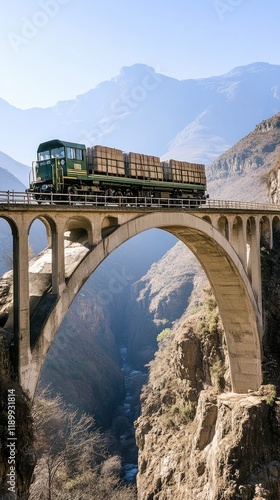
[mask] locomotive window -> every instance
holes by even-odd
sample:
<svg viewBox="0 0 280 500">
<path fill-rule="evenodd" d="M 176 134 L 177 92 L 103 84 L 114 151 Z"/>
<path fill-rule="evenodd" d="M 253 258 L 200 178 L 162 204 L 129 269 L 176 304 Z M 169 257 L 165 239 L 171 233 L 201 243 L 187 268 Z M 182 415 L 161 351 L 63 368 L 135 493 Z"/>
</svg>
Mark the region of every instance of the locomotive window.
<svg viewBox="0 0 280 500">
<path fill-rule="evenodd" d="M 83 160 L 83 153 L 82 149 L 76 149 L 76 159 L 79 160 Z"/>
<path fill-rule="evenodd" d="M 73 148 L 67 148 L 67 158 L 70 159 L 75 159 L 75 149 Z"/>
<path fill-rule="evenodd" d="M 63 158 L 65 156 L 64 147 L 58 147 L 60 148 L 55 148 L 51 150 L 51 158 Z"/>
<path fill-rule="evenodd" d="M 50 153 L 49 151 L 46 151 L 38 153 L 38 161 L 41 161 L 50 159 Z"/>
</svg>

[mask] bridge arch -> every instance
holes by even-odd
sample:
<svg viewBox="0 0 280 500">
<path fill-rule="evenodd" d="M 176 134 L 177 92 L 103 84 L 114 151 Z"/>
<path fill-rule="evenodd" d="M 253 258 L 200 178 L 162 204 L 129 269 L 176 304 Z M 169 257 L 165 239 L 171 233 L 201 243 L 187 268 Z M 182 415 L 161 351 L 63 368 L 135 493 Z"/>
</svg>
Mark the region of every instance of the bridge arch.
<svg viewBox="0 0 280 500">
<path fill-rule="evenodd" d="M 71 217 L 66 221 L 64 229 L 64 233 L 68 233 L 67 239 L 71 241 L 76 241 L 82 239 L 92 245 L 93 237 L 93 230 L 91 222 L 87 217 L 77 215 Z"/>
<path fill-rule="evenodd" d="M 103 218 L 101 225 L 101 235 L 103 239 L 105 237 L 113 231 L 119 226 L 119 222 L 117 217 L 111 216 L 107 216 Z"/>
<path fill-rule="evenodd" d="M 261 313 L 258 308 L 251 286 L 243 266 L 235 251 L 226 238 L 217 230 L 207 222 L 194 215 L 185 213 L 164 213 L 160 212 L 137 216 L 121 225 L 92 248 L 80 263 L 70 277 L 65 288 L 46 321 L 41 334 L 32 351 L 32 361 L 29 367 L 23 367 L 23 383 L 32 395 L 35 391 L 42 365 L 52 341 L 72 301 L 85 282 L 104 259 L 120 245 L 134 236 L 148 229 L 157 228 L 165 230 L 176 236 L 187 245 L 197 258 L 206 272 L 216 298 L 224 327 L 228 351 L 231 374 L 232 388 L 234 392 L 245 392 L 249 389 L 257 389 L 262 382 L 261 361 L 261 342 L 262 330 Z"/>
<path fill-rule="evenodd" d="M 2 219 L 6 221 L 10 227 L 12 234 L 15 237 L 17 237 L 19 232 L 18 230 L 18 226 L 16 222 L 10 217 L 5 215 L 1 215 L 0 213 L 0 219 Z"/>
<path fill-rule="evenodd" d="M 278 216 L 274 216 L 272 222 L 273 232 L 280 232 L 280 218 Z"/>
<path fill-rule="evenodd" d="M 271 222 L 268 217 L 264 216 L 262 216 L 260 220 L 260 231 L 261 245 L 265 245 L 270 247 L 271 249 L 272 247 L 272 227 Z"/>
<path fill-rule="evenodd" d="M 221 216 L 218 220 L 218 228 L 222 235 L 228 240 L 229 238 L 229 225 L 228 218 L 224 216 Z"/>
<path fill-rule="evenodd" d="M 212 221 L 210 216 L 206 215 L 201 218 L 210 224 L 212 224 Z"/>
</svg>

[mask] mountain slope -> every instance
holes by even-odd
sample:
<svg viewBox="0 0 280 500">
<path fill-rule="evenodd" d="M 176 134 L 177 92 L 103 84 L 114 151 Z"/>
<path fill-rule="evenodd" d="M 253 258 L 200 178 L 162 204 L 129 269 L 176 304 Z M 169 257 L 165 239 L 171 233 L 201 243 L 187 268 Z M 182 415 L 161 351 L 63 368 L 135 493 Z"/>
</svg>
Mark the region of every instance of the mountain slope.
<svg viewBox="0 0 280 500">
<path fill-rule="evenodd" d="M 208 190 L 211 197 L 225 199 L 261 202 L 268 202 L 268 192 L 266 183 L 269 171 L 275 163 L 277 158 L 280 154 L 280 112 L 272 117 L 259 123 L 252 132 L 242 139 L 234 146 L 212 163 L 209 168 L 207 176 L 208 180 Z"/>
<path fill-rule="evenodd" d="M 29 175 L 30 169 L 25 165 L 14 160 L 10 157 L 4 153 L 0 151 L 0 191 L 13 190 L 21 192 L 25 190 L 28 185 Z"/>
</svg>

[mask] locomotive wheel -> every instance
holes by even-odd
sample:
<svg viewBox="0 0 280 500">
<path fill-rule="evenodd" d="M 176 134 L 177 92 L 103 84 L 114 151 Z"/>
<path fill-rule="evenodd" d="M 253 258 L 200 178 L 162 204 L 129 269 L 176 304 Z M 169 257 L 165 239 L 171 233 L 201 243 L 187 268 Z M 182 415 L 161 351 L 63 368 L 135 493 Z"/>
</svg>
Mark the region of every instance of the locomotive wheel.
<svg viewBox="0 0 280 500">
<path fill-rule="evenodd" d="M 79 200 L 79 196 L 72 196 L 74 195 L 78 195 L 78 186 L 76 185 L 75 185 L 68 187 L 68 191 L 67 189 L 69 195 L 71 195 L 71 200 L 73 201 L 77 201 Z"/>
</svg>

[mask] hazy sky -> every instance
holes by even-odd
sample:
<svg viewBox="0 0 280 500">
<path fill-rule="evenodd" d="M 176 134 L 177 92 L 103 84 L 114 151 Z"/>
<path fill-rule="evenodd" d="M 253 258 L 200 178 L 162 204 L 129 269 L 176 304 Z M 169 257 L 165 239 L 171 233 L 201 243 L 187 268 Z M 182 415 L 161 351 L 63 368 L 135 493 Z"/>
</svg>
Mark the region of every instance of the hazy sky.
<svg viewBox="0 0 280 500">
<path fill-rule="evenodd" d="M 122 67 L 136 63 L 148 64 L 160 72 L 179 79 L 199 78 L 223 74 L 234 67 L 261 61 L 280 65 L 280 32 L 279 28 L 280 10 L 280 0 L 144 0 L 140 1 L 128 0 L 0 0 L 1 10 L 0 27 L 2 68 L 0 82 L 0 97 L 18 107 L 25 108 L 37 106 L 46 107 L 54 104 L 59 100 L 71 99 L 95 87 L 98 83 L 116 76 Z"/>
</svg>

